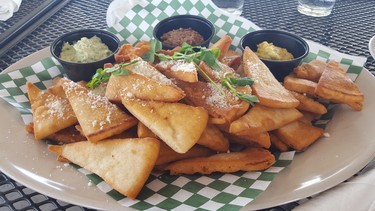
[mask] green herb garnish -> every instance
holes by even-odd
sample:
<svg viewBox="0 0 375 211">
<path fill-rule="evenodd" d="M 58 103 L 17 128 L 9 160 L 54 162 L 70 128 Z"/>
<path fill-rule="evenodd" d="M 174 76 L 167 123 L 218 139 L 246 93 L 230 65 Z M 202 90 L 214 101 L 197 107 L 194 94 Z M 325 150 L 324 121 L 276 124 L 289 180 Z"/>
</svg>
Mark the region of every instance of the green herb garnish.
<svg viewBox="0 0 375 211">
<path fill-rule="evenodd" d="M 117 64 L 110 68 L 104 68 L 106 69 L 100 68 L 98 68 L 92 78 L 87 84 L 86 86 L 92 89 L 95 88 L 101 84 L 101 83 L 106 82 L 108 81 L 111 75 L 111 74 L 118 75 L 129 75 L 129 72 L 125 67 L 132 65 L 138 62 L 138 60 L 134 60 L 128 63 L 118 64 Z"/>
<path fill-rule="evenodd" d="M 241 100 L 245 101 L 254 106 L 254 102 L 255 103 L 259 102 L 259 99 L 254 95 L 248 94 L 244 94 L 237 91 L 234 87 L 235 86 L 244 86 L 248 85 L 251 86 L 254 82 L 251 78 L 245 77 L 241 78 L 225 77 L 221 82 L 222 85 L 226 87 Z"/>
<path fill-rule="evenodd" d="M 154 39 L 152 41 L 151 39 L 150 46 L 151 47 L 150 51 L 149 51 L 143 55 L 142 59 L 149 62 L 153 62 L 155 61 L 155 57 L 156 53 L 162 49 L 162 44 L 161 42 Z"/>
<path fill-rule="evenodd" d="M 183 44 L 178 52 L 175 52 L 172 56 L 156 53 L 161 49 L 158 49 L 159 45 L 161 48 L 161 43 L 158 41 L 153 40 L 151 45 L 151 49 L 149 53 L 159 57 L 160 61 L 169 60 L 184 60 L 187 62 L 193 62 L 197 68 L 205 77 L 208 81 L 212 84 L 225 96 L 225 91 L 215 82 L 199 67 L 199 63 L 202 61 L 206 63 L 208 66 L 214 70 L 221 70 L 220 62 L 219 64 L 218 59 L 220 55 L 220 49 L 217 48 L 213 49 L 207 49 L 206 47 L 196 46 L 192 46 L 186 43 Z M 224 75 L 224 79 L 220 82 L 223 86 L 228 88 L 231 92 L 241 100 L 247 102 L 253 106 L 255 103 L 259 102 L 258 98 L 254 95 L 241 93 L 234 88 L 236 86 L 244 86 L 248 85 L 250 86 L 255 82 L 250 78 L 246 77 L 240 78 L 229 77 Z M 160 44 L 154 44 L 158 42 L 160 43 Z M 147 55 L 147 57 L 152 57 L 149 55 Z"/>
<path fill-rule="evenodd" d="M 196 46 L 192 46 L 186 43 L 184 43 L 178 52 L 176 52 L 171 56 L 168 55 L 155 53 L 156 57 L 157 55 L 161 61 L 166 60 L 184 60 L 187 62 L 194 62 L 197 66 L 202 61 L 204 62 L 213 69 L 215 70 L 219 70 L 221 69 L 220 64 L 219 64 L 217 59 L 220 55 L 220 50 L 218 49 L 207 49 L 206 47 Z M 153 51 L 152 46 L 151 47 L 151 51 Z"/>
</svg>

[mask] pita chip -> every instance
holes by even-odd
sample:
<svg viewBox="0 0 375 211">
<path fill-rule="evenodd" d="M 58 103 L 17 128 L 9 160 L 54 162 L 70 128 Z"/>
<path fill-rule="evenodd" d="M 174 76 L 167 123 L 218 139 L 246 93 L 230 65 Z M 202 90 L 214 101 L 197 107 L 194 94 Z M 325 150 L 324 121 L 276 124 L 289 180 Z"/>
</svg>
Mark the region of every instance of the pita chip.
<svg viewBox="0 0 375 211">
<path fill-rule="evenodd" d="M 69 103 L 68 99 L 65 98 L 59 95 L 54 94 L 51 90 L 47 89 L 48 90 L 43 91 L 33 84 L 27 81 L 26 86 L 28 95 L 31 105 L 32 112 L 33 116 L 33 131 L 36 141 L 47 137 L 61 130 L 71 126 L 77 123 L 77 119 L 74 113 L 72 108 Z"/>
<path fill-rule="evenodd" d="M 159 142 L 157 139 L 149 138 L 139 139 L 135 138 L 133 139 L 110 139 L 95 143 L 86 141 L 62 145 L 50 145 L 49 150 L 86 169 L 96 174 L 100 177 L 113 188 L 131 199 L 135 199 L 143 187 L 153 168 L 158 157 L 159 151 Z"/>
<path fill-rule="evenodd" d="M 246 47 L 244 51 L 243 58 L 243 71 L 246 76 L 251 78 L 254 80 L 254 84 L 252 86 L 253 94 L 257 96 L 259 100 L 259 104 L 270 107 L 279 108 L 294 108 L 298 106 L 299 102 L 292 94 L 279 83 L 268 68 L 257 56 L 250 48 Z"/>
<path fill-rule="evenodd" d="M 158 137 L 174 150 L 179 153 L 186 153 L 191 147 L 195 145 L 206 127 L 208 120 L 208 113 L 203 107 L 196 107 L 179 103 L 172 103 L 152 101 L 146 101 L 138 99 L 132 99 L 124 97 L 122 100 L 123 104 L 131 114 L 132 114 Z"/>
<path fill-rule="evenodd" d="M 358 111 L 362 110 L 363 106 L 364 99 L 364 95 L 359 89 L 356 84 L 352 81 L 344 70 L 340 67 L 338 63 L 334 61 L 330 61 L 327 66 L 326 70 L 322 74 L 315 90 L 315 94 L 320 97 L 324 99 L 333 101 L 333 102 L 346 104 L 355 110 Z"/>
<path fill-rule="evenodd" d="M 95 94 L 86 88 L 68 79 L 64 79 L 65 81 L 62 85 L 77 118 L 84 135 L 85 135 L 90 142 L 97 142 L 101 140 L 121 133 L 137 124 L 137 120 L 133 117 L 127 114 L 115 105 L 113 104 L 106 98 Z"/>
</svg>

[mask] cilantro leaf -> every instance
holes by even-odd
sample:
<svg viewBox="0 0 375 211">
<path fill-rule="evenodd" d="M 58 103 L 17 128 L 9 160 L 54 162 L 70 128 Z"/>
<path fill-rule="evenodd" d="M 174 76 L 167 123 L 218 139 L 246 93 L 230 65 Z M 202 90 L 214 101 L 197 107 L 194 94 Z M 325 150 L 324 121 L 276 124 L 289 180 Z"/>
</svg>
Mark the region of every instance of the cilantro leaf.
<svg viewBox="0 0 375 211">
<path fill-rule="evenodd" d="M 130 65 L 134 64 L 138 62 L 138 60 L 134 60 L 128 63 L 118 64 L 117 64 L 110 68 L 104 68 L 106 69 L 100 68 L 98 68 L 92 78 L 86 85 L 87 87 L 92 89 L 95 88 L 101 84 L 101 83 L 106 82 L 108 81 L 111 75 L 112 74 L 117 76 L 120 75 L 129 75 L 129 70 L 125 69 L 124 68 Z"/>
</svg>

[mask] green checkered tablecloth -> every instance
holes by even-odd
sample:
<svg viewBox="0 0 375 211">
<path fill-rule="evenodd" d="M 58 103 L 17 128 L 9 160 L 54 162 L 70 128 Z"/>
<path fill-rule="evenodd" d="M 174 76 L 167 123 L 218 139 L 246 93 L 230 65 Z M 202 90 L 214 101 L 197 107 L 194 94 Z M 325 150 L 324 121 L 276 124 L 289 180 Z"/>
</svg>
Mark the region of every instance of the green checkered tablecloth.
<svg viewBox="0 0 375 211">
<path fill-rule="evenodd" d="M 231 174 L 225 174 L 217 173 L 205 176 L 197 175 L 171 176 L 167 174 L 152 174 L 136 200 L 128 199 L 114 190 L 99 177 L 82 168 L 75 166 L 78 170 L 84 174 L 101 190 L 105 192 L 123 206 L 130 207 L 141 210 L 191 210 L 195 209 L 208 210 L 239 210 L 254 199 L 268 187 L 277 173 L 290 164 L 293 160 L 294 152 L 287 152 L 280 154 L 276 154 L 277 162 L 270 168 L 261 172 L 239 172 Z M 215 25 L 216 34 L 211 42 L 215 42 L 222 36 L 228 34 L 233 38 L 232 49 L 239 50 L 238 46 L 240 38 L 248 32 L 260 29 L 250 21 L 238 16 L 232 16 L 222 12 L 210 1 L 190 0 L 169 0 L 165 1 L 157 0 L 152 2 L 144 1 L 132 8 L 118 24 L 108 29 L 117 35 L 123 43 L 135 43 L 140 40 L 148 40 L 152 38 L 153 27 L 164 18 L 179 14 L 190 14 L 202 16 L 208 19 Z M 25 84 L 28 80 L 44 90 L 50 86 L 54 77 L 63 76 L 63 70 L 59 63 L 52 58 L 45 58 L 37 61 L 34 65 L 4 74 L 0 74 L 0 97 L 4 99 L 19 110 L 25 123 L 32 122 L 32 117 L 29 101 L 27 97 Z M 305 62 L 315 59 L 326 60 L 333 59 L 340 62 L 343 67 L 347 70 L 353 80 L 358 76 L 365 62 L 365 58 L 351 56 L 343 54 L 316 43 L 309 41 L 310 52 Z M 316 123 L 323 127 L 328 123 L 332 116 L 332 112 L 331 111 Z"/>
</svg>

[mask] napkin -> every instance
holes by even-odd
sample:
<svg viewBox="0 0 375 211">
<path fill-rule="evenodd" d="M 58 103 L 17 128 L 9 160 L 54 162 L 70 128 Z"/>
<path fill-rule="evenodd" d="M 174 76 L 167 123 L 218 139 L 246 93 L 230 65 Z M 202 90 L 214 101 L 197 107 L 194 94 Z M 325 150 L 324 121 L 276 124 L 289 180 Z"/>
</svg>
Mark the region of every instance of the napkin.
<svg viewBox="0 0 375 211">
<path fill-rule="evenodd" d="M 322 193 L 300 205 L 296 207 L 293 211 L 316 211 L 314 210 L 325 211 L 338 210 L 342 211 L 363 210 L 375 210 L 375 168 L 373 168 L 360 175 L 356 176 L 352 179 Z"/>
<path fill-rule="evenodd" d="M 115 0 L 111 2 L 107 10 L 106 18 L 106 22 L 109 28 L 110 27 L 111 27 L 118 23 L 132 7 L 144 0 Z"/>
<path fill-rule="evenodd" d="M 0 21 L 5 21 L 12 17 L 14 12 L 17 12 L 22 2 L 22 0 L 0 0 Z"/>
</svg>

